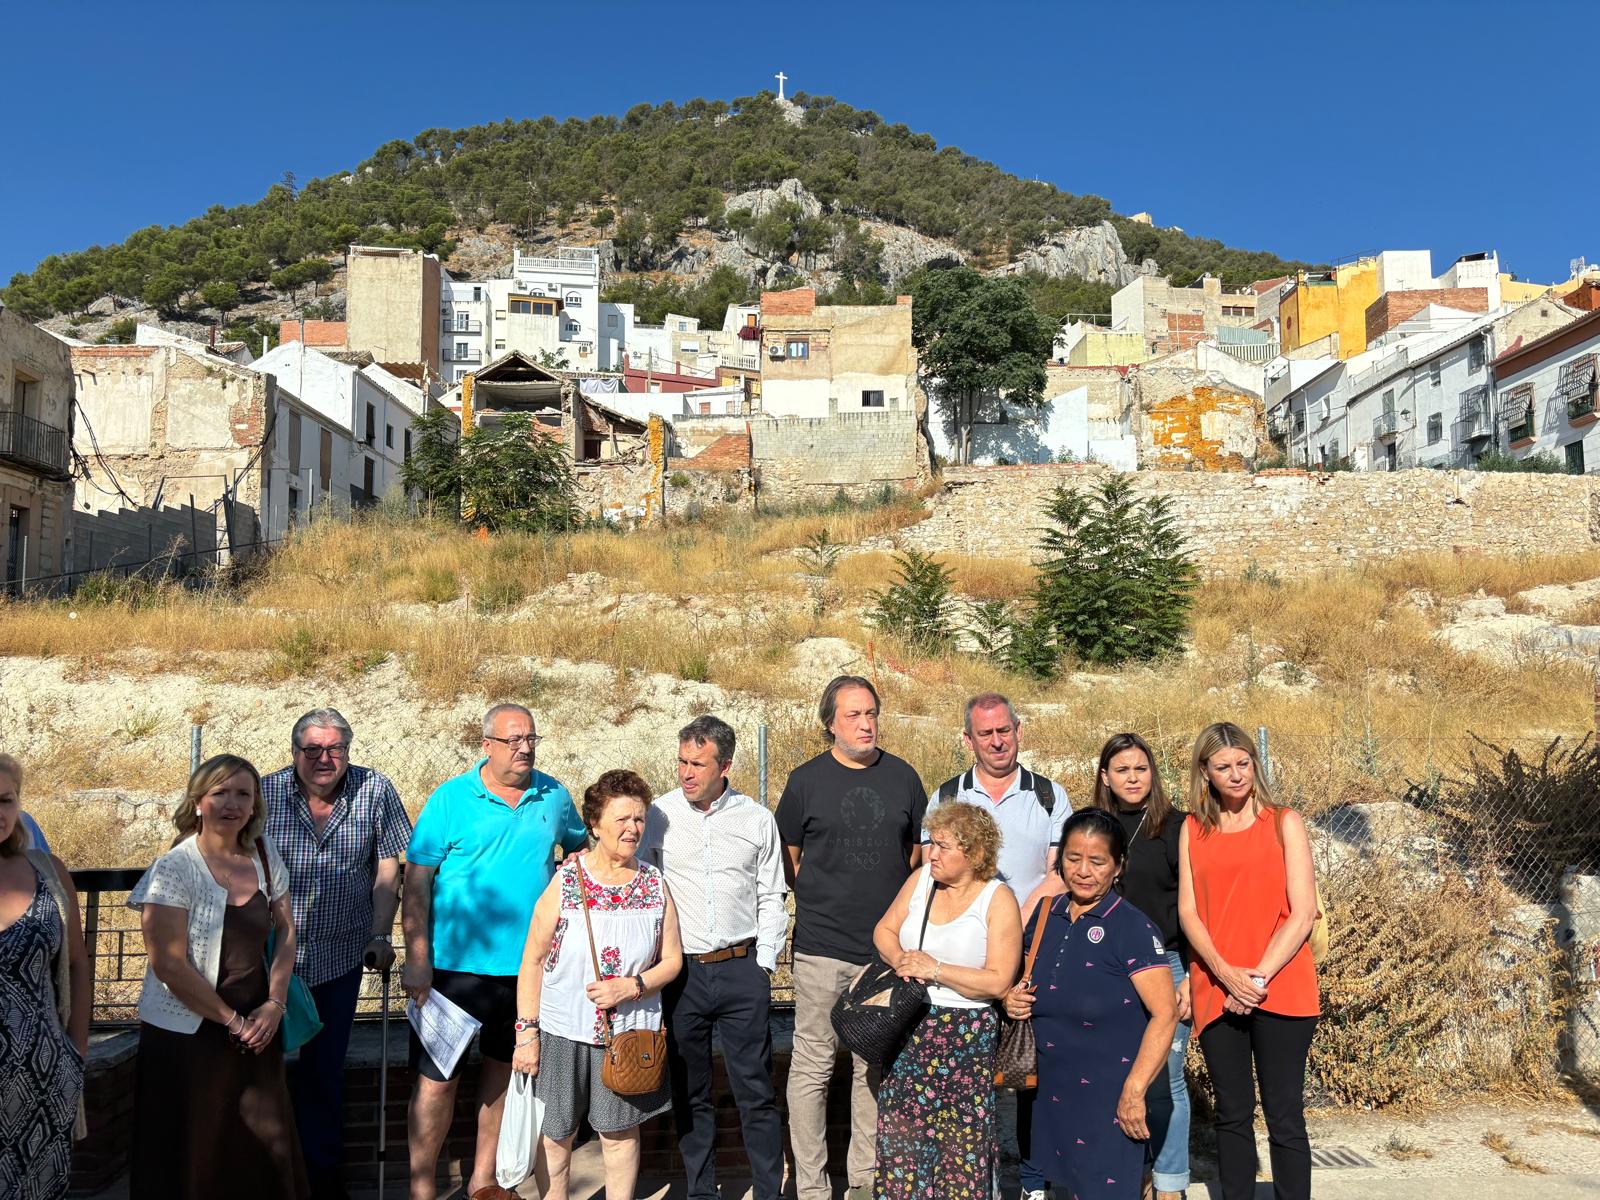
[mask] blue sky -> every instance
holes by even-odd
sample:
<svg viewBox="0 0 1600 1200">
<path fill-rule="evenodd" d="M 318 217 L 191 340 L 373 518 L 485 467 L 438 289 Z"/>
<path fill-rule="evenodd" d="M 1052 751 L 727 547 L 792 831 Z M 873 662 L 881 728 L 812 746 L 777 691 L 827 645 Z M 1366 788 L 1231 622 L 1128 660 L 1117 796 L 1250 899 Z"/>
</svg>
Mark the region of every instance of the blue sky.
<svg viewBox="0 0 1600 1200">
<path fill-rule="evenodd" d="M 1328 261 L 1386 248 L 1431 248 L 1437 272 L 1461 253 L 1498 248 L 1503 266 L 1535 280 L 1565 279 L 1572 256 L 1600 260 L 1600 242 L 1589 219 L 1600 178 L 1583 56 L 1594 52 L 1600 15 L 1586 0 L 1485 3 L 1480 0 L 1279 0 L 1275 3 L 919 3 L 704 4 L 281 1 L 265 6 L 92 1 L 7 6 L 8 58 L 4 82 L 9 151 L 0 192 L 0 280 L 50 254 L 118 240 L 147 223 L 180 223 L 214 203 L 249 203 L 290 169 L 303 181 L 352 166 L 388 139 L 504 118 L 622 113 L 635 103 L 750 95 L 787 73 L 790 87 L 870 109 L 1021 175 L 1108 197 L 1118 212 L 1152 211 L 1158 223 L 1291 257 Z"/>
</svg>

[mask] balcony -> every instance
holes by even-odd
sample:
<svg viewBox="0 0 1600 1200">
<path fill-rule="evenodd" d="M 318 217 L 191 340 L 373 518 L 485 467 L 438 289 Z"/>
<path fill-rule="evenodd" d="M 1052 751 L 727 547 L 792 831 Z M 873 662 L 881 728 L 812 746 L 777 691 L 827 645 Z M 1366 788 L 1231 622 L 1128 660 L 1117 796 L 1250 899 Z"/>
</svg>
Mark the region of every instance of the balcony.
<svg viewBox="0 0 1600 1200">
<path fill-rule="evenodd" d="M 444 316 L 441 320 L 441 330 L 447 333 L 470 334 L 482 334 L 482 320 L 468 320 L 464 321 Z"/>
<path fill-rule="evenodd" d="M 1494 436 L 1494 424 L 1487 387 L 1481 386 L 1462 393 L 1458 422 L 1462 437 L 1467 440 L 1487 439 Z"/>
<path fill-rule="evenodd" d="M 1375 418 L 1373 424 L 1373 437 L 1375 441 L 1395 437 L 1399 431 L 1397 414 L 1392 411 L 1385 411 Z"/>
<path fill-rule="evenodd" d="M 19 463 L 57 479 L 67 479 L 68 457 L 68 440 L 64 430 L 14 411 L 0 411 L 0 459 Z"/>
<path fill-rule="evenodd" d="M 1596 419 L 1595 392 L 1591 390 L 1568 399 L 1566 406 L 1568 421 L 1574 425 L 1580 425 L 1594 423 Z"/>
<path fill-rule="evenodd" d="M 465 350 L 454 350 L 446 348 L 442 353 L 443 360 L 448 362 L 463 363 L 479 363 L 483 360 L 481 351 L 473 349 Z"/>
</svg>

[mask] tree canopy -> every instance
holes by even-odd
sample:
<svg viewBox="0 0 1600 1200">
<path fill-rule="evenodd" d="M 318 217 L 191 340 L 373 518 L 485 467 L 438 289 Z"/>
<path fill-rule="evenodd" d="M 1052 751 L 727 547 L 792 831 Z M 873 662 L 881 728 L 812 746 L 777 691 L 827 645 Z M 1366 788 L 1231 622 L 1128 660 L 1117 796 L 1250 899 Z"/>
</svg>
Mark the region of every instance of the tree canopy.
<svg viewBox="0 0 1600 1200">
<path fill-rule="evenodd" d="M 1026 286 L 1013 279 L 984 276 L 969 267 L 920 271 L 908 282 L 913 301 L 913 339 L 929 392 L 955 422 L 957 461 L 970 461 L 971 431 L 978 403 L 987 396 L 1001 395 L 1010 405 L 1039 406 L 1047 383 L 1046 364 L 1057 327 L 1039 312 Z"/>
<path fill-rule="evenodd" d="M 8 306 L 31 319 L 83 311 L 98 299 L 140 300 L 168 310 L 193 303 L 206 283 L 263 284 L 292 265 L 337 254 L 356 241 L 449 253 L 451 231 L 504 222 L 526 237 L 553 212 L 571 214 L 581 207 L 612 235 L 625 264 L 644 251 L 655 252 L 686 228 L 735 222 L 722 211 L 725 195 L 794 178 L 836 212 L 836 231 L 844 218 L 868 216 L 952 240 L 972 255 L 998 259 L 1058 229 L 1114 218 L 1107 200 L 1017 178 L 993 165 L 828 96 L 795 95 L 805 120 L 793 125 L 766 92 L 748 98 L 636 106 L 622 116 L 501 121 L 455 130 L 435 128 L 385 144 L 352 171 L 300 183 L 287 175 L 254 204 L 212 208 L 181 226 L 141 228 L 122 243 L 49 256 L 0 292 Z M 1230 285 L 1289 271 L 1294 263 L 1116 219 L 1130 257 L 1154 257 L 1164 270 L 1191 277 L 1207 269 Z M 791 255 L 814 253 L 825 228 L 815 219 L 784 210 L 745 224 L 755 241 Z M 853 248 L 852 284 L 866 284 L 873 274 L 873 244 L 866 238 Z M 288 287 L 315 289 L 316 275 L 301 273 Z"/>
</svg>

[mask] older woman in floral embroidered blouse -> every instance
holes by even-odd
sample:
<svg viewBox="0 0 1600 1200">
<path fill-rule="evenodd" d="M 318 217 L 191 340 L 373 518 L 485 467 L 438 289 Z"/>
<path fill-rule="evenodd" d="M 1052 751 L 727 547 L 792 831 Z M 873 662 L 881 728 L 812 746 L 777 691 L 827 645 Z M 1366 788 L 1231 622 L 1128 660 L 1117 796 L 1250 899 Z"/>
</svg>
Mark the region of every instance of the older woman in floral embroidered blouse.
<svg viewBox="0 0 1600 1200">
<path fill-rule="evenodd" d="M 567 1200 L 572 1140 L 584 1116 L 602 1140 L 607 1196 L 632 1196 L 639 1165 L 639 1125 L 670 1107 L 670 1090 L 665 1075 L 657 1092 L 625 1097 L 606 1088 L 601 1077 L 606 1012 L 614 1033 L 662 1027 L 660 990 L 682 970 L 682 953 L 675 908 L 659 870 L 637 858 L 652 792 L 634 771 L 609 770 L 585 791 L 581 814 L 596 844 L 588 852 L 568 857 L 536 905 L 518 979 L 518 1015 L 513 1070 L 537 1076 L 537 1096 L 545 1104 L 537 1182 L 546 1200 Z"/>
</svg>

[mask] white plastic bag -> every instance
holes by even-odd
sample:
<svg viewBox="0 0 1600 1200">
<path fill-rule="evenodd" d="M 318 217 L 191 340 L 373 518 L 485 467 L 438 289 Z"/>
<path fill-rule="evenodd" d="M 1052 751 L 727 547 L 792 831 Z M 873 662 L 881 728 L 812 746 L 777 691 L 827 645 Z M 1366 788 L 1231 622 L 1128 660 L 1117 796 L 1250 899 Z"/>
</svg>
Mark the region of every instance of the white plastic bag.
<svg viewBox="0 0 1600 1200">
<path fill-rule="evenodd" d="M 534 1077 L 521 1072 L 513 1072 L 508 1085 L 496 1156 L 496 1181 L 502 1188 L 514 1189 L 532 1173 L 538 1151 L 544 1104 L 537 1098 Z"/>
</svg>

